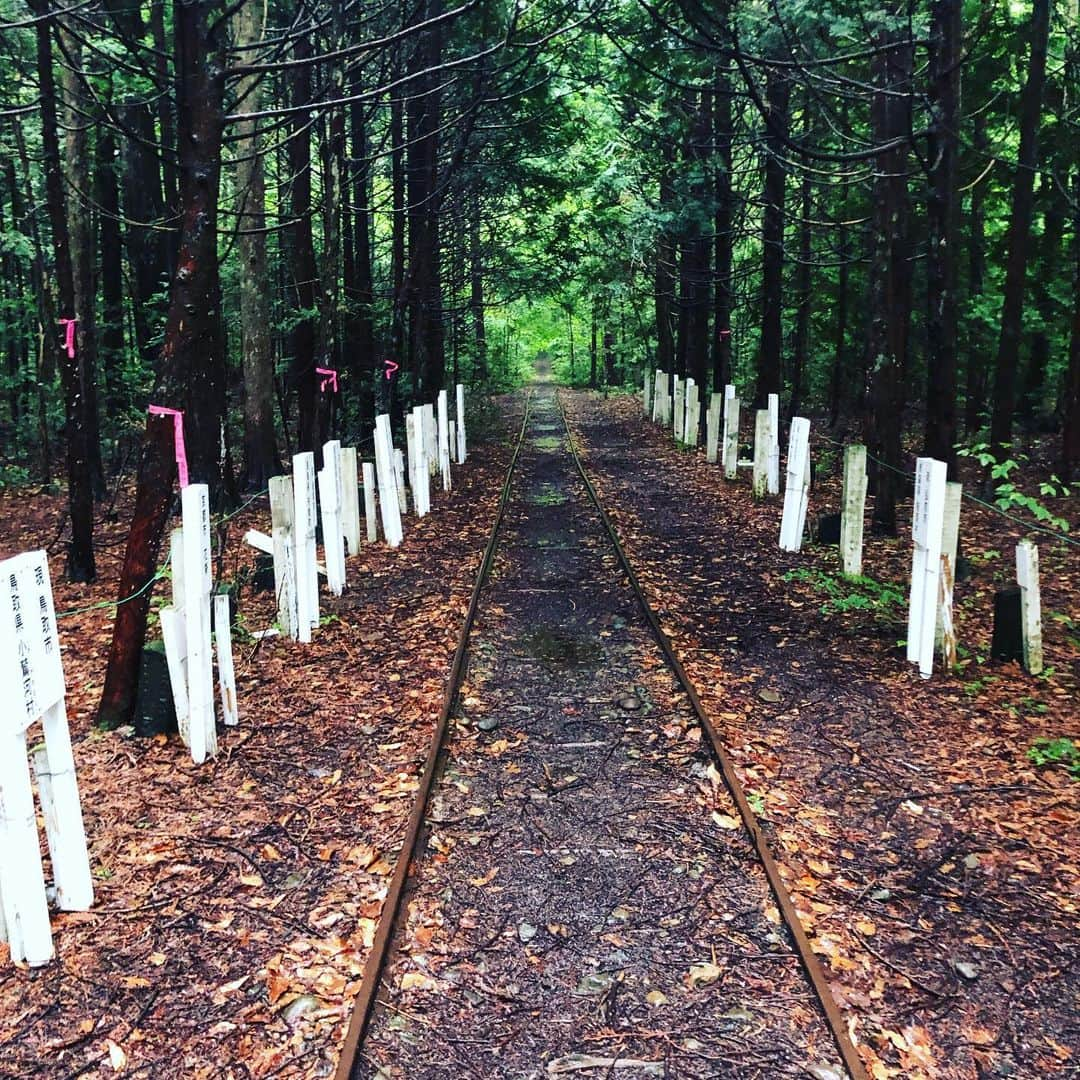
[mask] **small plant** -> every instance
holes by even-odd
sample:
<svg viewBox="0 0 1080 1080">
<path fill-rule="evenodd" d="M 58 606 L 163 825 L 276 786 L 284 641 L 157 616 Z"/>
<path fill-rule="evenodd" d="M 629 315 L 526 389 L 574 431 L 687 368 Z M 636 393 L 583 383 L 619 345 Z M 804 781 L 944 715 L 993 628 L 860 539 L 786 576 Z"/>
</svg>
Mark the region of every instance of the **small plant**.
<svg viewBox="0 0 1080 1080">
<path fill-rule="evenodd" d="M 1073 779 L 1080 780 L 1080 750 L 1071 738 L 1064 737 L 1054 738 L 1043 737 L 1035 740 L 1026 755 L 1036 766 L 1053 765 L 1061 765 Z"/>
<path fill-rule="evenodd" d="M 1020 510 L 1026 511 L 1037 520 L 1065 533 L 1069 532 L 1069 524 L 1067 520 L 1056 515 L 1040 500 L 1021 491 L 1009 478 L 1014 471 L 1020 468 L 1020 463 L 1029 460 L 1027 455 L 1019 454 L 1014 458 L 998 461 L 988 442 L 978 442 L 969 447 L 957 446 L 958 456 L 972 458 L 989 471 L 989 476 L 994 485 L 994 501 L 998 508 L 1006 512 Z M 1071 489 L 1055 475 L 1039 484 L 1040 495 L 1045 498 L 1068 497 Z"/>
<path fill-rule="evenodd" d="M 783 576 L 785 581 L 805 582 L 827 598 L 820 608 L 823 614 L 842 614 L 851 612 L 864 611 L 880 617 L 890 617 L 902 612 L 906 604 L 906 598 L 900 587 L 863 576 L 839 578 L 820 570 L 811 568 L 801 568 L 790 571 Z"/>
</svg>

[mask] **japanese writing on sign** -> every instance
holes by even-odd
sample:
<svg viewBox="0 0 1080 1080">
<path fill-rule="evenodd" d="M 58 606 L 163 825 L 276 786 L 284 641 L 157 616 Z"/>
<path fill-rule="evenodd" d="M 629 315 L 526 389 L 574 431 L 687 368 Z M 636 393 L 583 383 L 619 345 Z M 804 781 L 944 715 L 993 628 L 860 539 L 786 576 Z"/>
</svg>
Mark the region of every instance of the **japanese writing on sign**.
<svg viewBox="0 0 1080 1080">
<path fill-rule="evenodd" d="M 47 558 L 43 550 L 20 555 L 0 562 L 0 709 L 0 727 L 16 732 L 24 731 L 50 708 L 63 699 L 65 686 Z"/>
</svg>

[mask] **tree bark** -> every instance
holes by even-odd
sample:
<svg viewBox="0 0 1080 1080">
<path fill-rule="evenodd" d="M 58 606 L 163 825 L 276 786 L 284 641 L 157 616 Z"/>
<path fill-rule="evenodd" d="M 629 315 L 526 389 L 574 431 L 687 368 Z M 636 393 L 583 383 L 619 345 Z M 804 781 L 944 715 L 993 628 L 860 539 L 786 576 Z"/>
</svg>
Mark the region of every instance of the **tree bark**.
<svg viewBox="0 0 1080 1080">
<path fill-rule="evenodd" d="M 713 392 L 722 392 L 725 385 L 731 381 L 731 334 L 733 239 L 732 225 L 733 213 L 732 156 L 733 125 L 732 114 L 732 89 L 726 60 L 718 60 L 714 93 L 714 148 L 717 160 L 715 180 L 714 257 L 714 306 L 712 360 Z M 726 20 L 727 6 L 725 1 L 722 17 Z"/>
<path fill-rule="evenodd" d="M 100 253 L 100 272 L 102 315 L 99 339 L 99 351 L 105 392 L 104 410 L 107 417 L 114 418 L 128 406 L 124 391 L 123 368 L 125 344 L 123 299 L 123 255 L 120 225 L 120 196 L 116 168 L 116 140 L 112 128 L 104 124 L 98 136 L 97 149 L 95 193 L 100 210 L 98 237 Z"/>
<path fill-rule="evenodd" d="M 928 230 L 927 245 L 927 376 L 924 454 L 947 463 L 950 479 L 956 476 L 957 402 L 957 172 L 960 82 L 960 51 L 962 47 L 962 0 L 935 0 L 932 12 L 930 63 L 930 133 L 926 144 L 929 165 L 927 211 Z"/>
<path fill-rule="evenodd" d="M 52 234 L 57 297 L 62 318 L 78 318 L 81 314 L 77 308 L 58 133 L 57 101 L 52 59 L 52 35 L 55 22 L 47 0 L 35 0 L 33 9 L 38 18 L 36 25 L 36 53 L 42 129 L 42 148 L 46 201 Z M 80 350 L 76 347 L 73 357 L 67 349 L 61 351 L 61 372 L 65 398 L 66 454 L 69 511 L 72 529 L 67 558 L 67 574 L 70 580 L 82 582 L 95 580 L 96 574 L 93 541 L 93 497 L 89 442 L 88 397 L 86 373 Z M 60 335 L 61 327 L 52 325 L 43 327 L 46 334 Z"/>
<path fill-rule="evenodd" d="M 668 373 L 674 371 L 675 357 L 675 341 L 673 333 L 673 307 L 675 291 L 675 249 L 666 220 L 674 201 L 674 189 L 672 175 L 674 156 L 671 143 L 665 139 L 663 146 L 663 160 L 660 171 L 658 206 L 662 221 L 657 237 L 655 261 L 654 288 L 654 301 L 657 342 L 657 368 Z"/>
<path fill-rule="evenodd" d="M 968 270 L 967 305 L 971 312 L 966 354 L 965 403 L 965 430 L 970 437 L 982 427 L 987 398 L 988 379 L 987 348 L 982 324 L 977 312 L 977 302 L 984 292 L 986 276 L 985 201 L 987 182 L 982 181 L 972 189 L 968 217 Z M 973 120 L 973 147 L 978 161 L 982 161 L 989 153 L 985 113 L 979 110 Z"/>
<path fill-rule="evenodd" d="M 786 170 L 781 157 L 789 131 L 790 80 L 781 69 L 769 69 L 766 88 L 767 124 L 764 146 L 765 159 L 764 184 L 761 338 L 759 351 L 755 403 L 758 408 L 765 407 L 769 393 L 782 393 L 784 224 Z"/>
<path fill-rule="evenodd" d="M 236 122 L 236 182 L 238 205 L 239 294 L 241 322 L 244 417 L 243 486 L 260 491 L 281 469 L 274 428 L 274 362 L 271 335 L 272 324 L 266 238 L 265 181 L 263 154 L 256 121 L 244 119 Z M 235 44 L 240 50 L 257 44 L 262 38 L 262 6 L 255 0 L 246 0 L 235 16 Z M 238 111 L 253 114 L 261 108 L 261 83 L 258 76 L 246 76 L 237 83 Z"/>
<path fill-rule="evenodd" d="M 996 360 L 990 438 L 992 449 L 999 462 L 1009 457 L 1016 400 L 1016 380 L 1026 287 L 1026 277 L 1037 157 L 1040 114 L 1044 87 L 1049 29 L 1050 0 L 1034 0 L 1030 28 L 1031 41 L 1027 79 L 1021 96 L 1018 165 L 1014 182 L 1011 213 L 1007 237 L 1007 259 L 999 341 Z"/>
<path fill-rule="evenodd" d="M 881 47 L 873 59 L 875 91 L 871 107 L 872 140 L 885 148 L 877 155 L 873 196 L 874 243 L 870 266 L 868 351 L 867 356 L 870 384 L 867 442 L 870 452 L 876 460 L 870 473 L 875 493 L 872 523 L 875 533 L 896 536 L 896 504 L 901 488 L 902 450 L 901 440 L 904 403 L 903 371 L 906 363 L 911 307 L 911 269 L 907 175 L 908 149 L 904 140 L 910 131 L 912 51 L 904 42 L 903 31 L 886 28 L 877 36 Z"/>
</svg>

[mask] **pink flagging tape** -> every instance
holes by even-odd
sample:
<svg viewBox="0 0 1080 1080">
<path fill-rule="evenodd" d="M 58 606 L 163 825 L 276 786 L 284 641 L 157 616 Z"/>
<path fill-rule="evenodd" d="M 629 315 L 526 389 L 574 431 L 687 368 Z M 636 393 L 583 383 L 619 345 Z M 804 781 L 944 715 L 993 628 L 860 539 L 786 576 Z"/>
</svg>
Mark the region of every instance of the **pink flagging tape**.
<svg viewBox="0 0 1080 1080">
<path fill-rule="evenodd" d="M 394 373 L 398 370 L 400 365 L 392 359 L 388 358 L 384 362 L 386 367 L 385 376 L 387 380 L 391 380 Z"/>
<path fill-rule="evenodd" d="M 320 367 L 316 367 L 316 373 L 325 376 L 320 383 L 320 391 L 324 392 L 329 384 L 333 393 L 337 393 L 339 388 L 338 381 L 338 372 L 334 369 Z"/>
<path fill-rule="evenodd" d="M 173 416 L 174 428 L 175 454 L 178 473 L 179 485 L 183 490 L 189 483 L 183 425 L 183 411 L 155 405 L 150 405 L 148 410 L 151 415 Z"/>
<path fill-rule="evenodd" d="M 65 334 L 64 347 L 67 353 L 68 359 L 74 359 L 76 354 L 76 329 L 78 320 L 75 318 L 61 318 L 58 323 L 65 328 Z"/>
</svg>

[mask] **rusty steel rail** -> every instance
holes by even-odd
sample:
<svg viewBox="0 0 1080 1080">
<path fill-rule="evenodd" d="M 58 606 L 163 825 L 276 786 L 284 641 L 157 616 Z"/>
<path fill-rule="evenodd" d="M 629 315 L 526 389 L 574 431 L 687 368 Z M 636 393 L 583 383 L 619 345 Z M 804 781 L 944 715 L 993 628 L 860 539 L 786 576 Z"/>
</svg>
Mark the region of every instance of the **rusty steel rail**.
<svg viewBox="0 0 1080 1080">
<path fill-rule="evenodd" d="M 335 1075 L 335 1080 L 355 1080 L 359 1075 L 363 1042 L 375 1008 L 385 966 L 392 950 L 403 899 L 407 889 L 409 874 L 422 835 L 427 806 L 438 775 L 440 762 L 449 729 L 449 722 L 463 677 L 469 639 L 479 604 L 480 596 L 489 575 L 510 494 L 511 486 L 530 417 L 531 391 L 526 398 L 524 415 L 512 457 L 506 473 L 495 517 L 458 639 L 444 694 L 443 702 L 428 751 L 418 790 L 407 823 L 406 832 L 388 889 L 371 949 L 365 963 Z"/>
<path fill-rule="evenodd" d="M 722 777 L 757 852 L 782 919 L 791 935 L 797 954 L 821 1006 L 835 1044 L 852 1080 L 870 1080 L 844 1022 L 843 1017 L 831 993 L 823 967 L 813 951 L 794 904 L 783 882 L 779 867 L 740 781 L 733 761 L 691 680 L 648 600 L 623 547 L 617 531 L 584 467 L 560 397 L 557 392 L 556 398 L 566 431 L 568 444 L 579 474 L 615 548 L 621 564 L 655 637 L 689 701 L 719 765 Z"/>
</svg>

